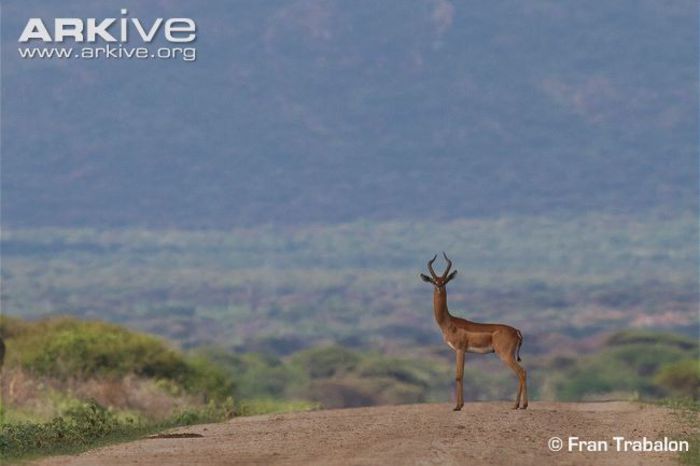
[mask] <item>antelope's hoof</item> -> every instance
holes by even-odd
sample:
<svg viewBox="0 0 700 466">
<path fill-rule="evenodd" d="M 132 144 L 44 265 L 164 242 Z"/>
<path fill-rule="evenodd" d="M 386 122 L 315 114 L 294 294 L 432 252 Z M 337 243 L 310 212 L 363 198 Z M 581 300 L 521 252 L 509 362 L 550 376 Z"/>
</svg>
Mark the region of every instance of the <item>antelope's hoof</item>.
<svg viewBox="0 0 700 466">
<path fill-rule="evenodd" d="M 528 405 L 526 402 L 522 407 L 521 405 L 521 409 L 527 409 Z"/>
<path fill-rule="evenodd" d="M 462 407 L 460 406 L 455 406 L 457 407 L 453 408 L 453 411 L 460 411 Z"/>
</svg>

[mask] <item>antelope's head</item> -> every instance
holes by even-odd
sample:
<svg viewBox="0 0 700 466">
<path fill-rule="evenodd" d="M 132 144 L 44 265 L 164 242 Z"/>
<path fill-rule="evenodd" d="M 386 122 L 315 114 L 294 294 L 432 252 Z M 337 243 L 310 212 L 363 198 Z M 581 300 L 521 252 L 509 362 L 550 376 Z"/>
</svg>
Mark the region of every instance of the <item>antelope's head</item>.
<svg viewBox="0 0 700 466">
<path fill-rule="evenodd" d="M 437 255 L 430 260 L 427 265 L 431 276 L 428 276 L 424 274 L 420 274 L 420 278 L 424 281 L 433 284 L 438 292 L 442 291 L 447 283 L 453 279 L 457 274 L 457 270 L 455 270 L 450 273 L 452 263 L 443 251 L 443 256 L 447 263 L 447 267 L 441 276 L 438 276 L 435 272 L 432 266 L 437 257 Z"/>
</svg>

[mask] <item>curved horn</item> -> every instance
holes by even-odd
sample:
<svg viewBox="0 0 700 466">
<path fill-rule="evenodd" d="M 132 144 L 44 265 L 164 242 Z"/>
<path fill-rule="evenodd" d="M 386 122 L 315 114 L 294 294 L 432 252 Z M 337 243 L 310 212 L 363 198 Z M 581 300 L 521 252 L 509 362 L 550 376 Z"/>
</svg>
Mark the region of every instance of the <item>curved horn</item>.
<svg viewBox="0 0 700 466">
<path fill-rule="evenodd" d="M 434 270 L 433 269 L 432 265 L 436 259 L 437 257 L 437 255 L 435 255 L 428 263 L 428 268 L 433 278 L 433 279 L 437 279 L 437 276 Z"/>
<path fill-rule="evenodd" d="M 451 261 L 446 255 L 444 251 L 443 252 L 443 256 L 446 261 L 448 265 L 442 277 L 443 279 L 447 277 L 448 273 L 449 273 L 452 266 L 452 262 Z"/>
</svg>

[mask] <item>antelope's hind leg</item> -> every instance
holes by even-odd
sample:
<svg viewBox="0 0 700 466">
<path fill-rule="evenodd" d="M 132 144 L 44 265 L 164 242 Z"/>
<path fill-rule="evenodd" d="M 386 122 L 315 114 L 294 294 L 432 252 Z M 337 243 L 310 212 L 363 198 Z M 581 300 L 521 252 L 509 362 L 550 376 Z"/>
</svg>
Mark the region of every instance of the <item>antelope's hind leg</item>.
<svg viewBox="0 0 700 466">
<path fill-rule="evenodd" d="M 524 368 L 523 371 L 523 391 L 521 395 L 520 396 L 520 408 L 523 409 L 527 409 L 527 372 Z"/>
<path fill-rule="evenodd" d="M 525 410 L 528 406 L 526 382 L 526 370 L 516 362 L 513 355 L 508 355 L 504 356 L 499 353 L 499 356 L 503 362 L 513 370 L 518 377 L 519 383 L 518 392 L 513 409 L 517 409 L 520 407 Z"/>
<path fill-rule="evenodd" d="M 520 405 L 521 409 L 527 409 L 528 405 L 527 384 L 527 371 L 518 364 L 518 366 L 522 372 L 521 385 L 522 387 L 521 392 L 521 396 Z M 519 378 L 521 377 L 519 373 Z"/>
</svg>

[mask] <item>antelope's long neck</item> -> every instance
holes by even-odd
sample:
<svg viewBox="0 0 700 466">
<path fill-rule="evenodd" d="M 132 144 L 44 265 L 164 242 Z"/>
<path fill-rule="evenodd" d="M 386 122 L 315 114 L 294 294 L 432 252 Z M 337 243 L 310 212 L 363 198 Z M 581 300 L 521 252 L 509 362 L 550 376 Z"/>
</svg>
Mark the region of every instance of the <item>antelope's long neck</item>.
<svg viewBox="0 0 700 466">
<path fill-rule="evenodd" d="M 434 292 L 434 311 L 435 317 L 437 324 L 441 327 L 449 322 L 450 315 L 447 306 L 447 298 L 446 287 L 435 287 Z"/>
</svg>

